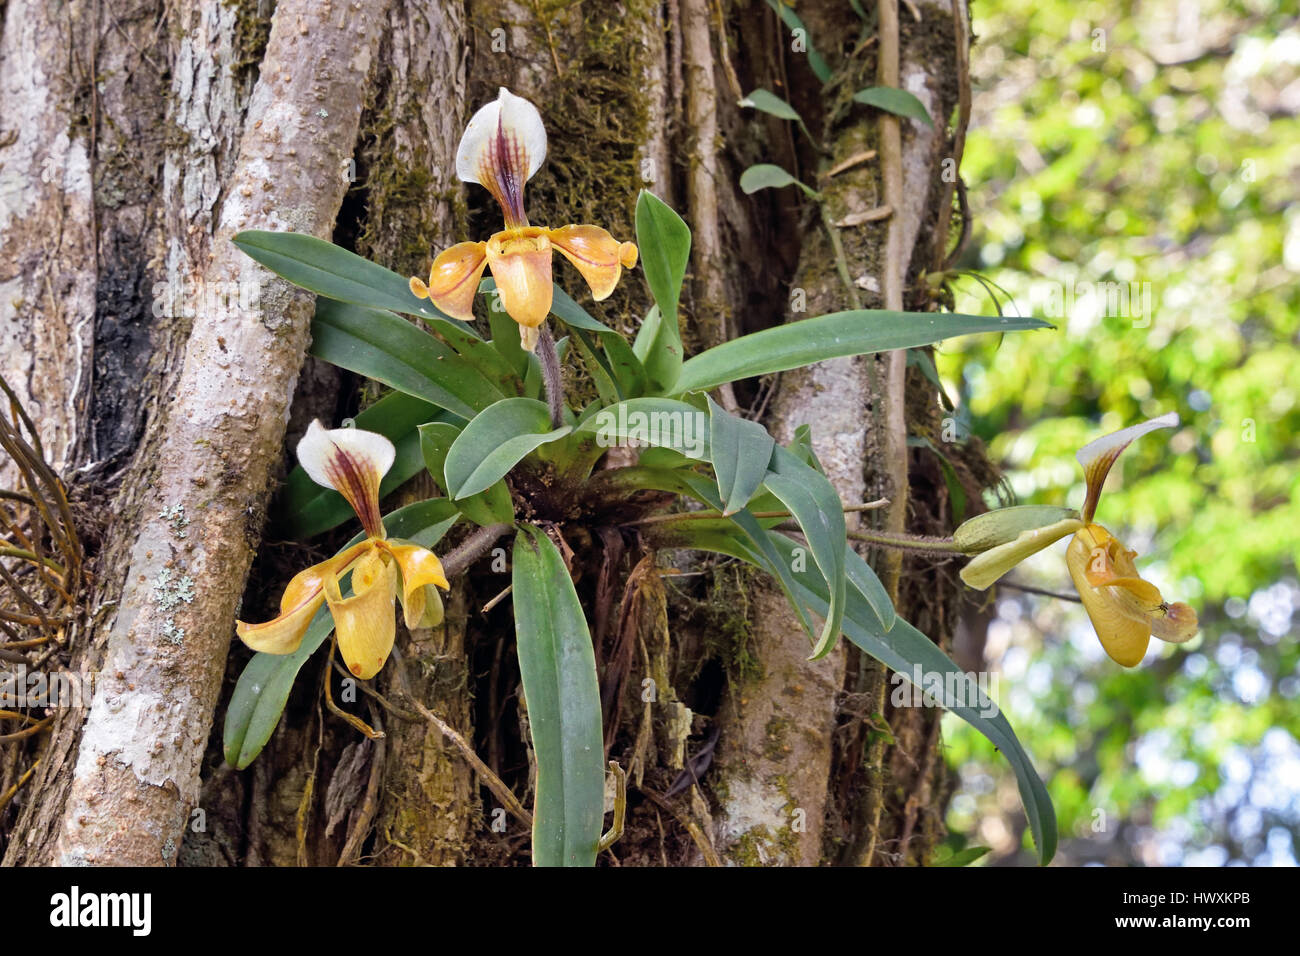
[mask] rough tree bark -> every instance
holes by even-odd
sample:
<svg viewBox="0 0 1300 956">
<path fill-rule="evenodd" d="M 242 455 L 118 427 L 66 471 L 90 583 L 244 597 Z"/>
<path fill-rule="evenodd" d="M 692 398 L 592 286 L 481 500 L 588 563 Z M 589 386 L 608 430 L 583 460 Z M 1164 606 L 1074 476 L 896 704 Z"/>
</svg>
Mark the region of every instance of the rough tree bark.
<svg viewBox="0 0 1300 956">
<path fill-rule="evenodd" d="M 898 784 L 876 730 L 888 711 L 883 669 L 853 650 L 808 663 L 801 628 L 778 590 L 763 582 L 755 586 L 753 650 L 759 673 L 730 698 L 724 717 L 717 791 L 723 812 L 720 830 L 730 858 L 738 862 L 813 864 L 822 860 L 874 863 L 881 829 L 902 829 L 881 820 L 888 788 Z M 930 256 L 912 263 L 923 228 L 946 224 L 937 189 L 946 142 L 918 121 L 906 121 L 900 150 L 897 120 L 851 104 L 852 93 L 878 83 L 895 84 L 901 58 L 904 83 L 937 118 L 950 114 L 955 94 L 953 12 L 945 4 L 919 4 L 914 22 L 905 24 L 901 48 L 884 42 L 891 11 L 880 5 L 880 43 L 857 43 L 849 56 L 829 56 L 834 72 L 821 97 L 810 101 L 813 116 L 824 117 L 820 137 L 827 153 L 816 164 L 823 209 L 809 211 L 792 288 L 809 316 L 858 307 L 899 309 L 920 307 L 915 292 Z M 885 497 L 891 506 L 876 512 L 885 531 L 902 531 L 909 495 L 904 405 L 905 357 L 899 352 L 874 359 L 841 359 L 782 375 L 767 421 L 779 440 L 789 440 L 799 425 L 811 424 L 814 447 L 843 501 L 850 503 Z M 859 28 L 850 9 L 818 5 L 800 11 L 813 37 L 854 36 Z M 903 725 L 918 719 L 927 728 L 918 747 L 911 734 L 900 746 L 917 768 L 927 763 L 926 737 L 937 717 L 903 713 L 891 721 L 897 739 Z M 882 579 L 896 595 L 901 563 L 888 553 L 875 556 Z M 932 387 L 916 380 L 908 397 L 937 407 Z M 943 492 L 922 475 L 915 491 L 928 500 Z M 918 609 L 904 596 L 897 603 L 901 615 L 911 618 Z M 932 755 L 924 786 L 934 789 Z M 850 530 L 858 525 L 858 515 L 848 515 Z M 834 741 L 842 752 L 833 764 Z"/>
<path fill-rule="evenodd" d="M 213 719 L 233 618 L 253 551 L 247 538 L 258 530 L 252 519 L 268 497 L 292 394 L 307 342 L 310 299 L 281 280 L 271 280 L 227 241 L 242 228 L 274 228 L 328 235 L 343 192 L 342 163 L 351 154 L 383 10 L 374 4 L 354 10 L 345 5 L 285 2 L 278 6 L 233 172 L 221 185 L 220 211 L 209 235 L 200 226 L 167 237 L 185 248 L 183 279 L 198 286 L 181 297 L 193 303 L 194 321 L 172 402 L 160 424 L 154 469 L 137 523 L 123 590 L 103 631 L 106 647 L 100 679 L 78 745 L 76 764 L 42 794 L 48 815 L 54 791 L 63 791 L 50 862 L 152 865 L 173 862 L 199 789 L 199 769 Z"/>
<path fill-rule="evenodd" d="M 5 863 L 175 863 L 190 863 L 514 863 L 526 859 L 526 833 L 492 829 L 494 801 L 438 730 L 378 713 L 388 737 L 374 745 L 322 711 L 317 662 L 305 669 L 278 733 L 248 772 L 231 772 L 208 734 L 247 655 L 231 627 L 286 445 L 313 416 L 339 419 L 357 410 L 358 382 L 309 361 L 298 387 L 311 301 L 252 264 L 225 241 L 238 228 L 293 228 L 336 240 L 403 273 L 418 274 L 437 250 L 500 225 L 485 193 L 455 181 L 452 158 L 465 118 L 503 84 L 537 102 L 548 122 L 552 154 L 527 194 L 530 218 L 539 223 L 596 222 L 630 239 L 637 188 L 650 188 L 682 211 L 697 235 L 682 322 L 688 348 L 813 314 L 883 304 L 887 263 L 897 268 L 904 307 L 927 308 L 921 274 L 943 257 L 952 195 L 939 166 L 960 145 L 942 129 L 958 97 L 966 25 L 943 0 L 904 5 L 898 79 L 939 117 L 938 131 L 902 122 L 901 201 L 889 219 L 862 218 L 883 204 L 878 116 L 850 96 L 877 81 L 877 51 L 848 3 L 802 2 L 798 11 L 835 73 L 822 87 L 787 30 L 764 3 L 634 0 L 599 7 L 477 0 L 395 0 L 379 3 L 231 0 L 10 0 L 0 39 L 0 370 L 39 422 L 50 456 L 82 502 L 97 577 L 57 664 L 103 673 L 90 707 L 63 709 L 41 737 L 0 751 L 1 780 L 39 760 L 30 782 L 0 814 Z M 596 600 L 597 661 L 612 701 L 608 746 L 635 771 L 627 834 L 613 852 L 623 864 L 920 862 L 938 837 L 946 794 L 934 712 L 889 710 L 881 669 L 851 649 L 809 665 L 807 640 L 770 585 L 696 559 L 690 575 L 661 577 L 633 534 L 575 526 L 572 540 L 594 542 L 578 585 Z M 763 417 L 783 442 L 804 421 L 843 500 L 859 502 L 888 490 L 885 474 L 909 473 L 907 527 L 943 533 L 952 519 L 935 462 L 882 441 L 884 365 L 863 359 L 836 361 L 722 396 L 743 413 Z M 530 759 L 516 718 L 509 615 L 480 610 L 505 584 L 487 569 L 457 587 L 444 629 L 398 640 L 411 692 L 461 733 L 522 798 Z M 899 610 L 941 642 L 951 633 L 955 592 L 929 563 L 906 563 Z M 744 197 L 736 181 L 753 162 L 779 162 L 824 191 L 825 211 L 788 191 Z M 262 610 L 303 560 L 303 545 L 267 541 L 244 603 Z M 827 152 L 812 148 L 788 125 L 737 106 L 740 94 L 768 87 L 797 105 Z M 634 331 L 650 302 L 636 276 L 594 311 L 614 327 Z M 907 429 L 929 435 L 941 413 L 931 386 L 915 374 L 906 380 Z M 717 733 L 716 761 L 683 796 L 666 797 L 686 760 Z M 261 292 L 255 309 L 240 307 L 250 282 Z M 205 809 L 207 829 L 187 827 L 194 807 Z M 639 695 L 645 677 L 660 690 L 652 703 Z M 984 470 L 958 468 L 976 490 Z"/>
</svg>

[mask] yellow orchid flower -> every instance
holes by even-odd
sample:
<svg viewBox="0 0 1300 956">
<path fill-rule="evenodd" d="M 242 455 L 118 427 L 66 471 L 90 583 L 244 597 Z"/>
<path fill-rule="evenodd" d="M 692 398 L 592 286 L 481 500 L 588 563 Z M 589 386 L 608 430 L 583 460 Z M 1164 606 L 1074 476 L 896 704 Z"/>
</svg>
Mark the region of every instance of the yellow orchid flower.
<svg viewBox="0 0 1300 956">
<path fill-rule="evenodd" d="M 411 292 L 419 298 L 428 298 L 444 313 L 465 321 L 472 320 L 474 296 L 485 268 L 490 268 L 506 313 L 520 326 L 521 343 L 529 352 L 535 349 L 541 327 L 552 307 L 552 249 L 557 249 L 580 271 L 598 302 L 608 297 L 617 285 L 623 268 L 634 268 L 639 253 L 634 242 L 618 242 L 607 230 L 593 225 L 569 225 L 555 229 L 530 226 L 523 206 L 524 185 L 541 167 L 547 152 L 547 136 L 539 111 L 532 103 L 502 87 L 496 100 L 482 107 L 470 120 L 457 150 L 456 171 L 461 181 L 483 185 L 503 209 L 505 229 L 492 235 L 486 242 L 462 242 L 443 251 L 433 260 L 427 284 L 419 278 L 410 278 Z"/>
<path fill-rule="evenodd" d="M 1140 578 L 1134 560 L 1138 556 L 1093 519 L 1108 472 L 1120 454 L 1134 439 L 1156 429 L 1177 427 L 1180 419 L 1172 412 L 1092 441 L 1076 454 L 1085 472 L 1087 494 L 1080 518 L 1053 514 L 1060 520 L 1021 531 L 1017 524 L 1059 509 L 1013 508 L 988 513 L 965 523 L 953 537 L 960 547 L 981 552 L 960 573 L 969 586 L 983 591 L 1021 561 L 1067 535 L 1074 534 L 1066 553 L 1067 568 L 1107 655 L 1124 667 L 1136 666 L 1145 655 L 1151 635 L 1172 643 L 1183 643 L 1198 633 L 1197 613 L 1185 603 L 1166 603 L 1157 588 Z M 976 547 L 966 548 L 963 542 L 980 542 Z"/>
<path fill-rule="evenodd" d="M 327 560 L 302 571 L 291 580 L 282 597 L 279 617 L 256 626 L 236 621 L 237 635 L 253 650 L 280 655 L 296 652 L 322 602 L 327 603 L 337 632 L 339 650 L 351 674 L 367 680 L 379 672 L 391 652 L 395 637 L 394 601 L 400 597 L 407 628 L 436 626 L 443 618 L 443 606 L 437 588 L 449 589 L 440 560 L 431 552 L 415 544 L 388 539 L 379 510 L 379 485 L 395 458 L 394 446 L 383 435 L 354 428 L 327 430 L 314 420 L 296 449 L 300 463 L 314 482 L 340 492 L 360 518 L 367 538 Z M 341 592 L 339 578 L 350 570 L 353 596 L 345 598 Z"/>
</svg>

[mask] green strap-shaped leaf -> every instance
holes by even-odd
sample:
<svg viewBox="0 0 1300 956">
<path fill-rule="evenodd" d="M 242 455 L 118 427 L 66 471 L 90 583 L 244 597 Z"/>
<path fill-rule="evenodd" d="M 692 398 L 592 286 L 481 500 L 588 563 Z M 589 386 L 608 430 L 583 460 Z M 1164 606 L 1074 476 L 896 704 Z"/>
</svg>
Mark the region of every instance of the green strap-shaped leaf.
<svg viewBox="0 0 1300 956">
<path fill-rule="evenodd" d="M 775 442 L 769 432 L 759 423 L 740 418 L 726 411 L 709 399 L 711 455 L 724 513 L 729 515 L 743 508 L 761 485 L 767 473 Z"/>
<path fill-rule="evenodd" d="M 600 334 L 600 339 L 605 355 L 622 398 L 627 399 L 639 397 L 645 394 L 648 385 L 646 372 L 644 366 L 624 337 L 615 331 Z"/>
<path fill-rule="evenodd" d="M 767 89 L 759 88 L 740 100 L 738 105 L 747 108 L 754 108 L 784 120 L 796 122 L 809 141 L 815 143 L 813 136 L 800 115 L 788 102 Z"/>
<path fill-rule="evenodd" d="M 847 531 L 841 502 L 830 480 L 785 449 L 777 445 L 772 451 L 771 468 L 764 481 L 765 487 L 785 504 L 803 531 L 814 559 L 830 588 L 830 612 L 826 617 L 822 633 L 813 650 L 812 659 L 820 658 L 830 652 L 839 636 L 847 585 L 845 567 L 847 544 Z"/>
<path fill-rule="evenodd" d="M 768 4 L 780 17 L 793 34 L 803 37 L 810 67 L 815 75 L 823 84 L 829 81 L 831 74 L 831 70 L 824 58 L 816 49 L 806 27 L 793 9 L 782 0 L 767 0 Z"/>
<path fill-rule="evenodd" d="M 562 438 L 573 430 L 568 425 L 552 431 L 548 407 L 540 401 L 522 397 L 502 400 L 486 409 L 468 423 L 447 452 L 444 467 L 448 495 L 454 499 L 462 499 L 484 491 L 501 479 L 524 457 L 539 446 Z"/>
<path fill-rule="evenodd" d="M 845 566 L 849 587 L 848 596 L 851 601 L 855 592 L 867 601 L 883 630 L 890 630 L 896 618 L 896 610 L 888 593 L 872 568 L 851 546 L 847 546 L 845 553 L 846 562 Z M 787 450 L 797 459 L 822 476 L 826 474 L 812 446 L 811 427 L 805 424 L 796 428 L 794 438 Z"/>
<path fill-rule="evenodd" d="M 433 405 L 395 390 L 355 416 L 356 427 L 384 435 L 394 442 L 397 457 L 380 484 L 381 499 L 419 472 L 423 465 L 416 428 L 421 424 L 437 420 L 460 420 Z M 289 473 L 277 504 L 274 518 L 277 535 L 288 538 L 307 539 L 332 528 L 355 516 L 352 509 L 338 492 L 314 483 L 299 465 Z"/>
<path fill-rule="evenodd" d="M 1054 857 L 1057 841 L 1056 817 L 1049 794 L 1007 720 L 998 708 L 929 638 L 900 617 L 888 630 L 881 628 L 864 600 L 855 600 L 851 593 L 843 620 L 843 632 L 850 641 L 908 681 L 913 681 L 919 666 L 923 681 L 931 684 L 939 702 L 990 740 L 1009 762 L 1016 775 L 1021 797 L 1042 864 L 1047 864 Z M 740 534 L 728 534 L 712 529 L 700 533 L 687 526 L 679 530 L 680 545 L 732 555 L 767 570 L 764 561 Z M 814 570 L 792 571 L 798 602 L 806 603 L 815 613 L 824 614 L 828 611 L 828 592 L 824 578 Z M 798 545 L 779 532 L 768 532 L 789 568 L 796 567 L 793 551 Z M 969 692 L 962 701 L 949 695 L 949 688 L 964 687 Z"/>
<path fill-rule="evenodd" d="M 638 398 L 603 408 L 581 423 L 577 430 L 579 437 L 594 433 L 596 457 L 605 449 L 624 446 L 632 441 L 656 447 L 669 448 L 695 460 L 710 460 L 709 435 L 709 416 L 705 411 L 679 400 L 656 398 Z"/>
<path fill-rule="evenodd" d="M 512 579 L 518 660 L 537 765 L 536 797 L 534 806 L 533 861 L 536 866 L 593 866 L 596 858 L 604 811 L 604 752 L 600 695 L 591 639 L 583 611 L 564 561 L 547 535 L 531 525 L 524 525 L 514 541 Z"/>
<path fill-rule="evenodd" d="M 962 701 L 947 696 L 948 675 L 965 677 L 964 673 L 925 635 L 900 617 L 891 631 L 883 634 L 871 628 L 868 621 L 849 620 L 845 624 L 845 636 L 854 644 L 910 681 L 919 665 L 921 675 L 937 675 L 945 686 L 939 697 L 939 702 L 988 738 L 1007 759 L 1016 774 L 1018 786 L 1042 864 L 1046 865 L 1054 856 L 1057 843 L 1056 818 L 1050 795 L 1006 718 L 996 704 L 981 693 L 972 681 L 965 682 L 971 693 Z M 976 703 L 970 704 L 969 695 L 976 695 Z"/>
<path fill-rule="evenodd" d="M 597 345 L 591 333 L 581 329 L 572 329 L 572 337 L 577 345 L 578 352 L 583 358 L 591 375 L 602 405 L 614 404 L 626 397 L 622 392 L 613 369 L 604 353 Z"/>
<path fill-rule="evenodd" d="M 418 316 L 445 338 L 447 343 L 478 369 L 479 373 L 505 394 L 514 394 L 517 390 L 516 375 L 508 362 L 466 323 L 448 316 L 426 299 L 419 299 L 410 292 L 409 279 L 332 244 L 304 234 L 250 230 L 237 235 L 233 241 L 248 255 L 299 286 L 334 300 L 362 307 L 399 312 Z"/>
<path fill-rule="evenodd" d="M 523 350 L 520 339 L 519 326 L 500 306 L 500 299 L 493 284 L 488 290 L 487 300 L 489 324 L 492 336 L 491 345 L 510 366 L 516 376 L 522 380 L 527 376 L 529 365 L 529 354 Z M 484 280 L 479 289 L 490 285 L 491 280 Z"/>
<path fill-rule="evenodd" d="M 765 88 L 758 88 L 739 101 L 740 107 L 753 108 L 777 117 L 781 119 L 802 123 L 802 117 L 788 102 Z"/>
<path fill-rule="evenodd" d="M 658 335 L 661 322 L 658 306 L 654 304 L 648 311 L 633 340 L 632 349 L 638 360 L 644 363 L 654 342 Z"/>
<path fill-rule="evenodd" d="M 878 310 L 850 310 L 798 321 L 737 338 L 696 355 L 684 364 L 671 392 L 675 394 L 707 390 L 730 381 L 787 370 L 839 357 L 909 348 L 967 334 L 1028 330 L 1051 327 L 1049 323 L 1030 318 L 991 317 L 949 313 L 913 313 Z"/>
<path fill-rule="evenodd" d="M 571 328 L 597 333 L 606 333 L 613 332 L 610 328 L 594 318 L 562 288 L 557 284 L 553 284 L 552 314 L 560 321 Z"/>
<path fill-rule="evenodd" d="M 637 352 L 653 385 L 662 390 L 671 388 L 682 366 L 683 353 L 678 322 L 678 303 L 690 255 L 691 233 L 683 220 L 667 204 L 643 189 L 639 196 L 636 211 L 636 231 L 640 254 L 647 281 L 661 317 L 653 337 L 647 344 L 644 352 Z"/>
<path fill-rule="evenodd" d="M 906 440 L 907 447 L 919 447 L 926 448 L 938 458 L 948 492 L 954 520 L 960 522 L 964 520 L 966 504 L 966 492 L 949 458 L 926 436 L 911 436 Z"/>
<path fill-rule="evenodd" d="M 881 629 L 888 631 L 897 619 L 897 613 L 888 593 L 872 568 L 852 547 L 846 549 L 846 572 L 850 589 L 848 593 L 849 603 L 855 600 L 853 596 L 855 592 L 863 598 L 871 609 Z"/>
<path fill-rule="evenodd" d="M 943 867 L 964 867 L 972 864 L 990 852 L 991 847 L 976 846 L 963 849 L 945 857 L 931 861 L 928 865 Z"/>
<path fill-rule="evenodd" d="M 763 189 L 772 188 L 782 188 L 789 185 L 797 185 L 803 192 L 811 197 L 819 196 L 818 192 L 797 179 L 783 168 L 772 164 L 757 164 L 747 168 L 741 175 L 739 183 L 744 194 L 752 194 Z"/>
<path fill-rule="evenodd" d="M 322 607 L 313 619 L 299 648 L 289 655 L 254 654 L 238 680 L 227 709 L 223 730 L 223 748 L 226 762 L 240 770 L 248 766 L 264 747 L 277 726 L 300 668 L 333 631 L 333 622 L 327 607 Z M 416 503 L 393 512 L 383 519 L 389 537 L 409 540 L 432 550 L 460 517 L 454 506 L 446 498 Z M 340 585 L 344 596 L 351 594 L 350 573 Z M 358 533 L 340 552 L 361 541 L 364 536 Z"/>
<path fill-rule="evenodd" d="M 499 480 L 484 491 L 457 501 L 457 505 L 464 517 L 481 526 L 514 522 L 513 502 L 509 491 L 504 482 Z M 461 433 L 463 427 L 445 423 L 432 423 L 418 427 L 418 437 L 423 463 L 441 490 L 446 491 L 445 462 L 449 449 Z"/>
<path fill-rule="evenodd" d="M 301 287 L 336 300 L 375 309 L 391 310 L 419 316 L 435 324 L 447 323 L 467 334 L 474 335 L 469 326 L 442 313 L 429 300 L 416 298 L 410 291 L 408 278 L 326 241 L 301 233 L 248 230 L 235 235 L 233 243 L 251 257 L 274 272 Z"/>
<path fill-rule="evenodd" d="M 864 89 L 853 95 L 853 100 L 907 118 L 913 118 L 933 127 L 933 121 L 924 105 L 915 95 L 907 91 L 890 87 L 877 86 Z"/>
<path fill-rule="evenodd" d="M 504 397 L 501 391 L 485 378 L 478 369 L 437 338 L 391 312 L 360 307 L 328 299 L 319 299 L 312 327 L 312 354 L 339 367 L 353 371 L 445 409 L 466 419 Z"/>
<path fill-rule="evenodd" d="M 749 509 L 743 509 L 725 519 L 739 528 L 746 534 L 753 552 L 749 560 L 765 570 L 776 580 L 799 619 L 810 640 L 816 642 L 817 638 L 811 613 L 799 598 L 792 573 L 795 562 L 778 552 L 764 527 Z M 692 490 L 694 497 L 717 510 L 721 510 L 721 500 L 709 482 L 701 475 L 686 473 L 682 478 Z"/>
<path fill-rule="evenodd" d="M 633 490 L 659 490 L 691 497 L 721 513 L 723 506 L 716 484 L 699 473 L 648 466 L 652 451 L 677 455 L 671 448 L 660 448 L 642 452 L 641 467 L 627 468 L 608 473 L 605 480 Z M 798 614 L 811 639 L 817 640 L 808 616 L 794 594 L 789 571 L 794 556 L 780 556 L 772 549 L 766 527 L 745 507 L 716 523 L 696 518 L 682 524 L 697 530 L 722 525 L 735 525 L 748 536 L 758 564 L 775 577 Z M 859 605 L 868 611 L 885 631 L 893 625 L 897 612 L 873 569 L 846 543 L 844 554 L 847 607 Z M 820 480 L 824 485 L 821 494 L 828 507 L 834 490 L 822 473 L 809 447 L 807 451 L 811 464 L 782 448 L 785 471 L 798 480 L 799 473 L 791 458 L 817 477 L 802 476 L 810 483 Z M 683 409 L 683 404 L 656 398 L 627 404 L 631 408 Z M 716 459 L 716 452 L 709 448 L 703 457 Z M 784 503 L 771 494 L 772 503 Z M 769 519 L 769 525 L 783 519 Z"/>
</svg>

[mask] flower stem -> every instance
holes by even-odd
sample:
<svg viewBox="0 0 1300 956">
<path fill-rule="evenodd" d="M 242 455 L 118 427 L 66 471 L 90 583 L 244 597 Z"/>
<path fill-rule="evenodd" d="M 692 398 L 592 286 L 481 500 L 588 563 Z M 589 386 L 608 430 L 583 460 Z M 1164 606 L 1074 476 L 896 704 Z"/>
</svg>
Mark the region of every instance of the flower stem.
<svg viewBox="0 0 1300 956">
<path fill-rule="evenodd" d="M 884 548 L 902 551 L 935 552 L 957 554 L 963 553 L 950 538 L 900 534 L 872 530 L 868 531 L 849 531 L 848 538 L 868 542 Z"/>
<path fill-rule="evenodd" d="M 540 364 L 544 386 L 550 411 L 552 428 L 559 429 L 563 424 L 564 399 L 562 375 L 555 342 L 548 325 L 544 323 L 540 328 L 536 353 Z"/>
<path fill-rule="evenodd" d="M 646 525 L 689 520 L 717 520 L 728 516 L 711 509 L 703 511 L 655 515 L 625 523 L 629 525 Z M 851 505 L 841 505 L 844 513 L 857 513 L 875 510 L 888 506 L 888 499 L 879 499 L 874 501 Z M 753 512 L 752 516 L 757 519 L 782 518 L 794 517 L 790 511 L 777 511 Z"/>
</svg>

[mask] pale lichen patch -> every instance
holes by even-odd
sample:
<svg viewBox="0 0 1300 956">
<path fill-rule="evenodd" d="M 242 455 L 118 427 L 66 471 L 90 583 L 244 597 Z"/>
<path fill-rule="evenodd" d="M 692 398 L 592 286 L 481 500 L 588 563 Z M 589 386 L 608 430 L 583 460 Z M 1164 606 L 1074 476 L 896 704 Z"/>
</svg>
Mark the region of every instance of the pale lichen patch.
<svg viewBox="0 0 1300 956">
<path fill-rule="evenodd" d="M 172 580 L 172 569 L 164 567 L 160 570 L 152 585 L 155 599 L 162 610 L 169 612 L 176 610 L 183 604 L 192 604 L 195 597 L 195 581 L 187 573 L 178 579 Z"/>
</svg>

